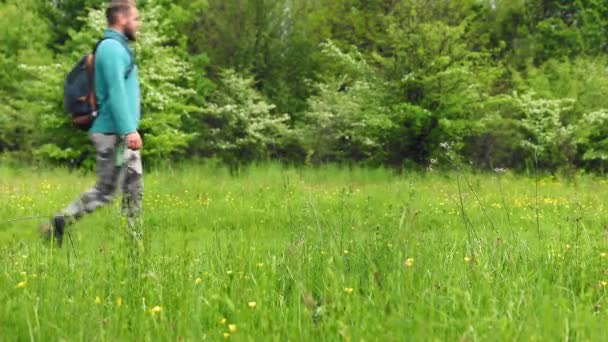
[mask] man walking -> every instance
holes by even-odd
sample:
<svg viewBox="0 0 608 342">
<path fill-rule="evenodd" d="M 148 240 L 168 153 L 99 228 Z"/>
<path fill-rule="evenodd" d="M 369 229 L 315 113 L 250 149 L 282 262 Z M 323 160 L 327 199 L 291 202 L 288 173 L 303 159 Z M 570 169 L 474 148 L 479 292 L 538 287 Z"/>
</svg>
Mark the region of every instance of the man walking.
<svg viewBox="0 0 608 342">
<path fill-rule="evenodd" d="M 108 26 L 104 33 L 104 38 L 97 47 L 94 62 L 94 80 L 95 92 L 98 104 L 98 115 L 89 132 L 96 151 L 97 173 L 97 181 L 94 187 L 84 193 L 77 199 L 53 217 L 45 232 L 47 239 L 54 237 L 60 247 L 66 227 L 84 216 L 111 202 L 120 183 L 122 183 L 123 201 L 123 214 L 127 215 L 130 227 L 134 226 L 141 213 L 143 194 L 143 170 L 140 152 L 142 140 L 138 132 L 140 116 L 140 92 L 138 80 L 138 70 L 128 41 L 135 41 L 138 28 L 138 11 L 133 0 L 112 0 L 106 11 Z"/>
</svg>

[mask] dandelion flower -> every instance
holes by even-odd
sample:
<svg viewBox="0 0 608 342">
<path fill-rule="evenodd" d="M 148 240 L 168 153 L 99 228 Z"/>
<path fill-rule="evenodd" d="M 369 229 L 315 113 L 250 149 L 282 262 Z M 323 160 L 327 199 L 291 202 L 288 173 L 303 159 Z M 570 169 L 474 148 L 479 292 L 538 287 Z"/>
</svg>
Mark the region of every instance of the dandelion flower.
<svg viewBox="0 0 608 342">
<path fill-rule="evenodd" d="M 349 251 L 348 250 L 344 250 L 343 253 L 344 255 L 348 255 L 349 253 Z"/>
<path fill-rule="evenodd" d="M 406 259 L 404 264 L 405 264 L 406 267 L 412 267 L 414 264 L 415 260 L 413 258 L 409 258 L 407 259 Z"/>
<path fill-rule="evenodd" d="M 605 252 L 601 252 L 603 253 L 600 253 L 600 257 L 606 257 L 607 254 Z"/>
<path fill-rule="evenodd" d="M 116 305 L 119 307 L 121 307 L 123 303 L 123 301 L 122 297 L 118 297 L 116 300 Z"/>
<path fill-rule="evenodd" d="M 353 288 L 345 288 L 344 290 L 347 294 L 351 295 L 354 290 Z"/>
<path fill-rule="evenodd" d="M 248 304 L 249 307 L 253 309 L 256 308 L 257 304 L 255 301 L 250 301 Z"/>
<path fill-rule="evenodd" d="M 261 262 L 257 264 L 257 267 L 262 267 L 265 265 L 263 264 L 265 263 Z"/>
<path fill-rule="evenodd" d="M 27 286 L 27 282 L 26 281 L 23 281 L 19 282 L 16 286 L 16 288 L 21 288 L 21 289 L 26 287 Z"/>
<path fill-rule="evenodd" d="M 20 273 L 22 277 L 23 275 L 24 277 L 27 276 L 27 272 L 22 272 Z"/>
<path fill-rule="evenodd" d="M 200 278 L 196 278 L 195 283 L 196 285 L 197 283 L 197 285 L 202 283 L 203 282 L 202 278 L 198 277 Z"/>
<path fill-rule="evenodd" d="M 226 318 L 222 318 L 219 323 L 222 325 L 226 325 L 224 324 L 228 321 L 227 320 Z"/>
<path fill-rule="evenodd" d="M 101 304 L 102 302 L 101 298 L 98 296 L 96 296 L 94 302 L 97 304 Z"/>
<path fill-rule="evenodd" d="M 226 332 L 224 332 L 223 335 L 224 338 L 227 339 L 230 337 L 230 333 Z"/>
<path fill-rule="evenodd" d="M 231 324 L 227 327 L 229 327 L 230 332 L 235 333 L 237 330 L 237 325 L 235 324 Z"/>
<path fill-rule="evenodd" d="M 465 255 L 464 260 L 466 263 L 470 263 L 472 260 L 472 258 L 467 256 L 466 257 Z"/>
<path fill-rule="evenodd" d="M 162 307 L 160 306 L 156 306 L 151 309 L 150 308 L 150 313 L 154 315 L 157 314 L 158 314 L 162 312 Z"/>
<path fill-rule="evenodd" d="M 607 285 L 608 287 L 608 282 L 606 281 L 600 281 L 599 283 L 599 287 L 602 288 L 606 287 Z"/>
</svg>

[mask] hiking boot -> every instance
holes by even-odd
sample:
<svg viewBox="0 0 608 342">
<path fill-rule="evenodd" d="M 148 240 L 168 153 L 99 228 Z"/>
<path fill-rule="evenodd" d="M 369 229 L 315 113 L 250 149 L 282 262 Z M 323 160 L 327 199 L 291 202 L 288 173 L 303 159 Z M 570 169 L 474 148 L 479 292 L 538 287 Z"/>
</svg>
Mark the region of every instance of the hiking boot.
<svg viewBox="0 0 608 342">
<path fill-rule="evenodd" d="M 50 241 L 52 237 L 54 238 L 57 246 L 60 247 L 62 246 L 64 231 L 65 233 L 65 220 L 62 215 L 58 214 L 53 217 L 49 222 L 42 227 L 42 231 L 43 237 L 46 241 Z"/>
</svg>

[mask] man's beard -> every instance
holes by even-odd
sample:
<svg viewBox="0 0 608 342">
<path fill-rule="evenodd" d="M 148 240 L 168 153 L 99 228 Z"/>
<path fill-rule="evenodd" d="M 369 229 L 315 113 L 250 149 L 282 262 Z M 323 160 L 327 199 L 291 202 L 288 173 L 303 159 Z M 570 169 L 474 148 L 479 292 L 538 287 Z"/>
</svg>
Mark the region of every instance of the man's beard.
<svg viewBox="0 0 608 342">
<path fill-rule="evenodd" d="M 135 42 L 136 40 L 136 36 L 135 32 L 131 31 L 132 30 L 125 29 L 124 32 L 125 36 L 127 37 L 129 41 Z"/>
</svg>

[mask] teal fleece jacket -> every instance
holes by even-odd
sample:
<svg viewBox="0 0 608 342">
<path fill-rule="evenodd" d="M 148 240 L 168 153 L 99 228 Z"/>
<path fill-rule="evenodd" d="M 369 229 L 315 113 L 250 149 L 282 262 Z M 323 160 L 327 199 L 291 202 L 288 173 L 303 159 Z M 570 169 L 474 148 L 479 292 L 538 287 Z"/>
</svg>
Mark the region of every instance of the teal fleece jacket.
<svg viewBox="0 0 608 342">
<path fill-rule="evenodd" d="M 95 56 L 95 75 L 94 79 L 96 96 L 98 105 L 98 115 L 89 132 L 94 133 L 102 133 L 124 135 L 137 131 L 141 115 L 140 92 L 138 77 L 138 70 L 136 64 L 127 76 L 131 61 L 132 52 L 128 44 L 128 39 L 123 33 L 110 29 L 106 29 L 105 34 L 106 40 L 102 41 L 98 47 Z"/>
</svg>

